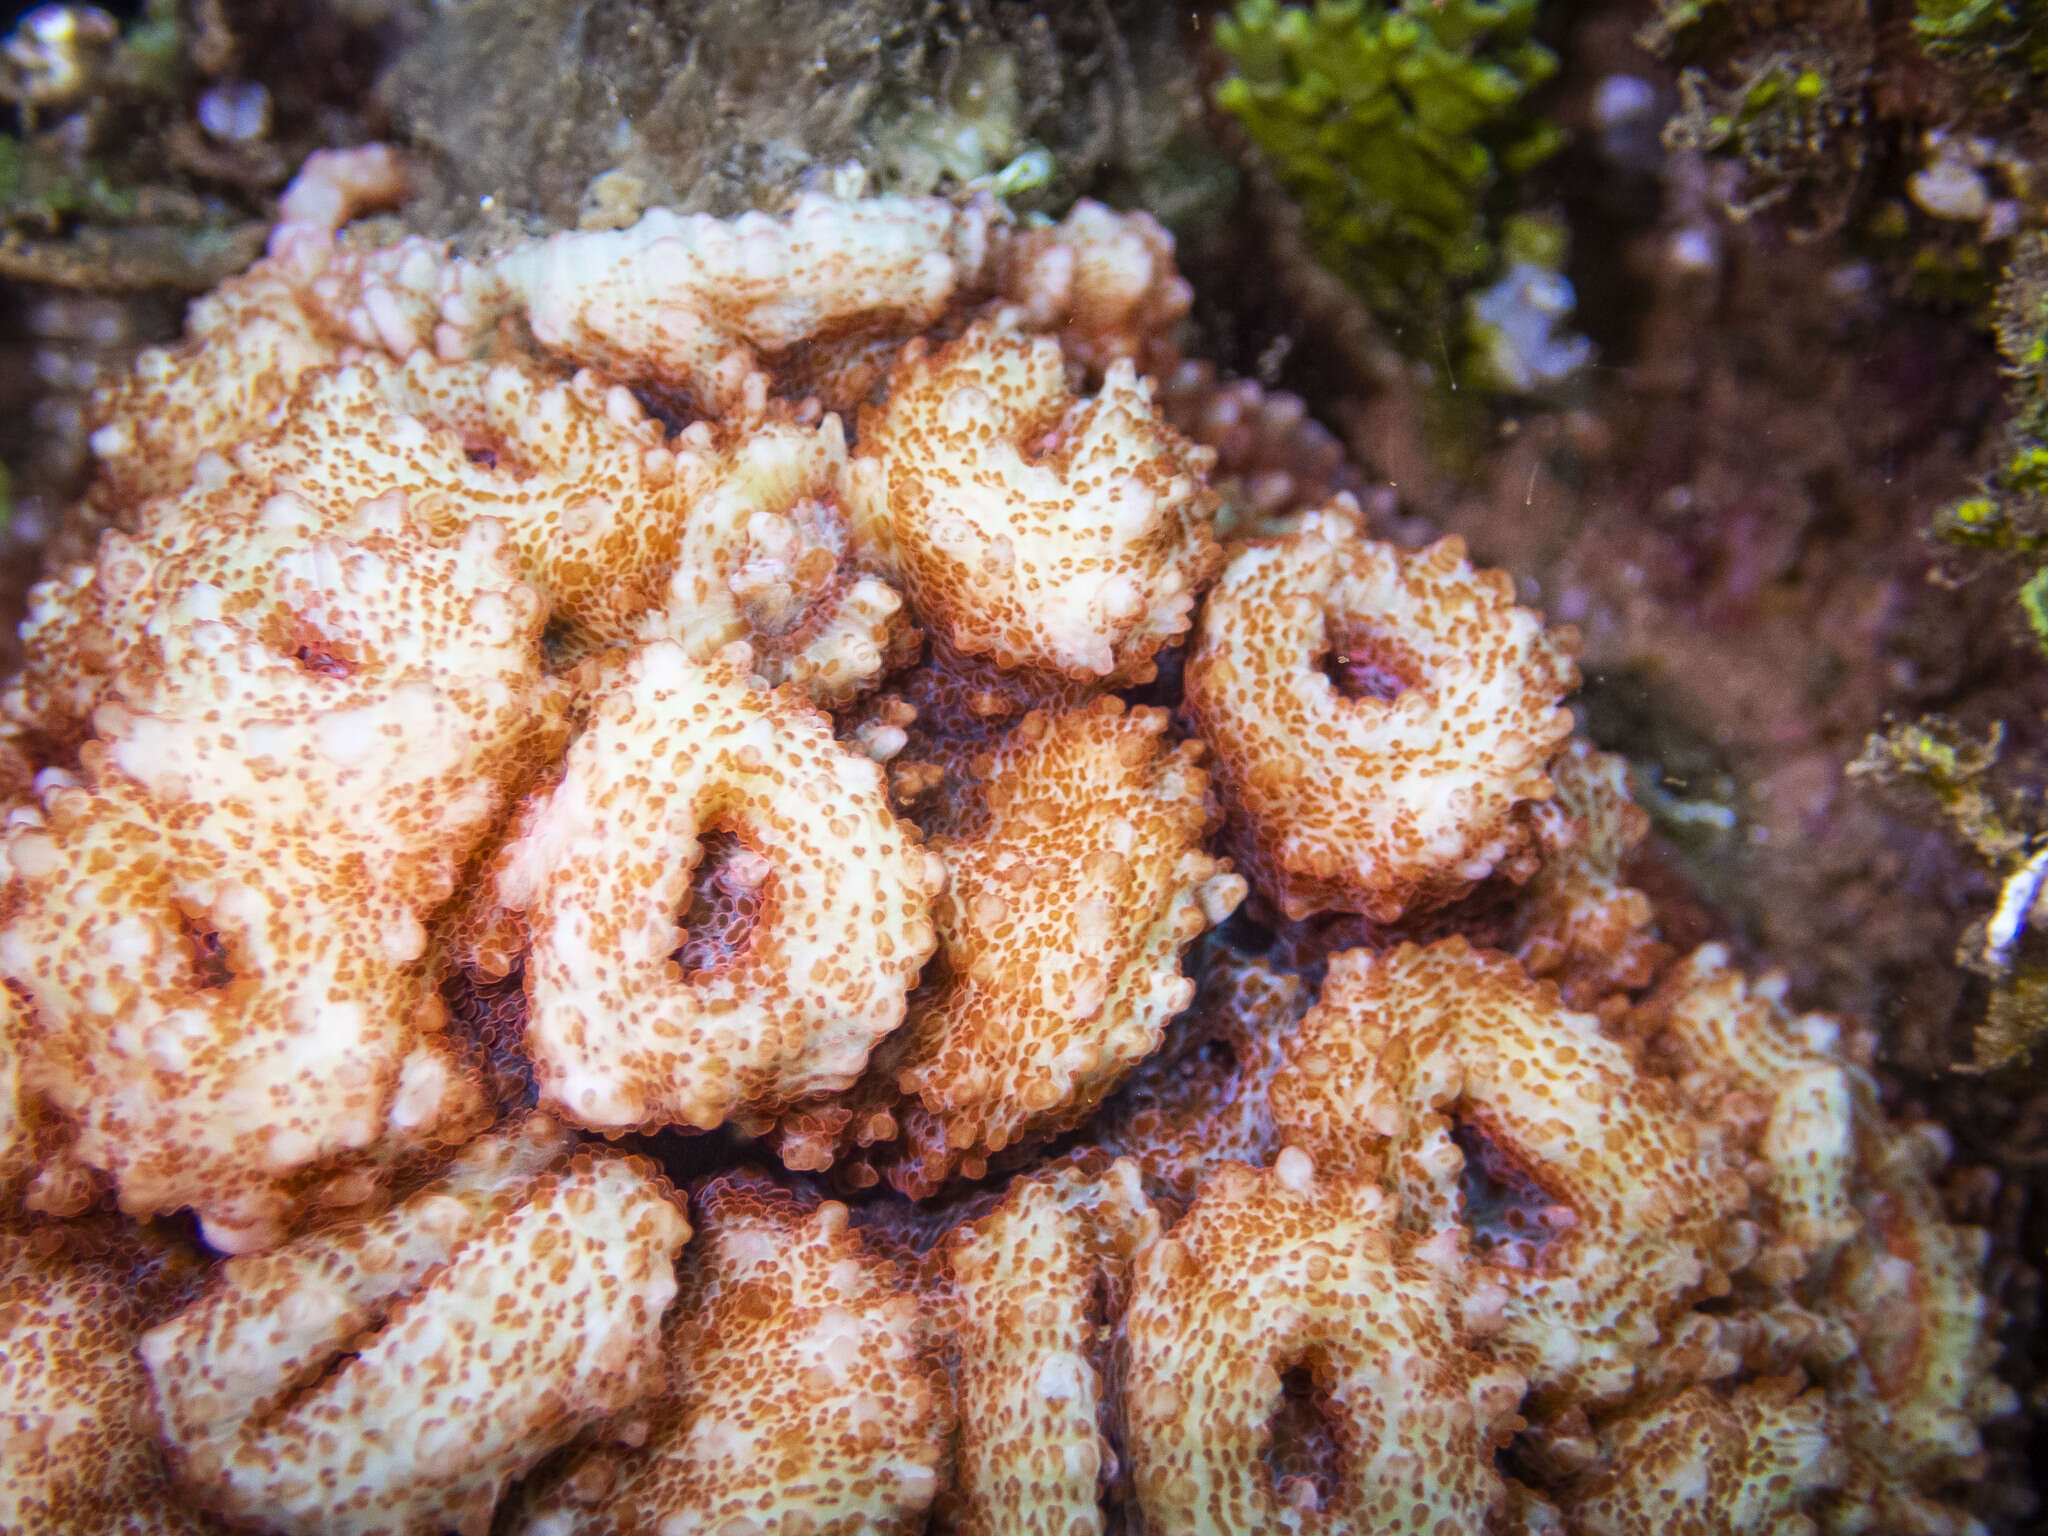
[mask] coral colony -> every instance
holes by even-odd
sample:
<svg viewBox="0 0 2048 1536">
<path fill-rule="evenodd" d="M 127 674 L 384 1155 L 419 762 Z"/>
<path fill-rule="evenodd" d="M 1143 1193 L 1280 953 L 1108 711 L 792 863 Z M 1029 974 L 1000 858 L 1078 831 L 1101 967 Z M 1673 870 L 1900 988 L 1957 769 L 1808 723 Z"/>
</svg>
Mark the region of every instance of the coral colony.
<svg viewBox="0 0 2048 1536">
<path fill-rule="evenodd" d="M 369 1533 L 1379 1531 L 1964 1533 L 1983 1423 L 2013 1407 L 1997 1376 L 1980 1232 L 1948 1224 L 1935 1190 L 1944 1137 L 1878 1106 L 1867 1038 L 1740 974 L 1719 948 L 1676 954 L 1622 863 L 1645 829 L 1617 763 L 1570 737 L 1574 644 L 1450 540 L 1415 550 L 1376 540 L 1328 440 L 1285 403 L 1178 357 L 1168 337 L 1189 299 L 1158 225 L 1084 203 L 1061 225 L 1021 228 L 990 200 L 802 198 L 784 217 L 673 216 L 472 255 L 341 231 L 405 194 L 399 158 L 375 147 L 315 155 L 285 198 L 267 253 L 99 402 L 94 561 L 52 571 L 37 589 L 6 711 L 0 1049 L 0 1530 Z M 1404 10 L 1378 22 L 1381 51 L 1419 26 Z"/>
</svg>

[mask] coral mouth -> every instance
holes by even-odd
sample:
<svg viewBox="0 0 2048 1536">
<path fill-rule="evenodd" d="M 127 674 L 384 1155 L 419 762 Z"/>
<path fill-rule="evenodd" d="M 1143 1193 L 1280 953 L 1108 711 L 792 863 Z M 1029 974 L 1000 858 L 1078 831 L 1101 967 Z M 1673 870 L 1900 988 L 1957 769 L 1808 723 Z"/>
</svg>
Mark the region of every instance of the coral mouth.
<svg viewBox="0 0 2048 1536">
<path fill-rule="evenodd" d="M 1283 1505 L 1307 1511 L 1328 1509 L 1342 1484 L 1343 1464 L 1342 1449 L 1335 1430 L 1336 1416 L 1326 1394 L 1317 1385 L 1311 1359 L 1303 1358 L 1281 1373 L 1281 1397 L 1270 1425 L 1271 1438 L 1264 1459 L 1276 1496 Z"/>
<path fill-rule="evenodd" d="M 729 967 L 744 953 L 766 905 L 772 871 L 766 860 L 734 833 L 716 827 L 701 836 L 702 854 L 677 921 L 680 942 L 671 956 L 687 975 L 714 974 Z"/>
<path fill-rule="evenodd" d="M 1338 634 L 1317 665 L 1343 699 L 1391 702 L 1417 685 L 1415 662 L 1381 637 L 1366 633 Z"/>
<path fill-rule="evenodd" d="M 1460 1182 L 1463 1214 L 1475 1255 L 1492 1264 L 1523 1270 L 1539 1269 L 1552 1241 L 1577 1223 L 1571 1208 L 1562 1205 L 1480 1128 L 1462 1121 L 1453 1127 L 1452 1138 L 1464 1155 L 1464 1167 Z"/>
</svg>

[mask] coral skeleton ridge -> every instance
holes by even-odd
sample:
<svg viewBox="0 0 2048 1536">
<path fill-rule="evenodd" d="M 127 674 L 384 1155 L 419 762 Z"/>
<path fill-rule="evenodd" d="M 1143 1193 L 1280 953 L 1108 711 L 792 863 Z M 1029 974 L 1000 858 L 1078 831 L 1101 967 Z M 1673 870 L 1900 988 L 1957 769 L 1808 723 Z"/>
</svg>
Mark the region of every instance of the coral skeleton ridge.
<svg viewBox="0 0 2048 1536">
<path fill-rule="evenodd" d="M 1178 356 L 1172 333 L 1190 299 L 1157 223 L 1094 205 L 1024 228 L 990 199 L 822 198 L 728 221 L 668 213 L 481 255 L 342 227 L 404 197 L 399 157 L 377 147 L 315 154 L 285 197 L 267 254 L 98 400 L 93 557 L 45 574 L 0 708 L 0 1531 L 377 1533 L 1337 1532 L 1968 1533 L 1985 1424 L 2005 1413 L 1981 1235 L 1943 1212 L 1944 1138 L 1881 1107 L 1864 1038 L 1708 948 L 1680 956 L 1629 870 L 1646 828 L 1619 763 L 1570 738 L 1575 646 L 1451 539 L 1412 549 L 1371 535 L 1353 467 L 1294 401 Z"/>
</svg>

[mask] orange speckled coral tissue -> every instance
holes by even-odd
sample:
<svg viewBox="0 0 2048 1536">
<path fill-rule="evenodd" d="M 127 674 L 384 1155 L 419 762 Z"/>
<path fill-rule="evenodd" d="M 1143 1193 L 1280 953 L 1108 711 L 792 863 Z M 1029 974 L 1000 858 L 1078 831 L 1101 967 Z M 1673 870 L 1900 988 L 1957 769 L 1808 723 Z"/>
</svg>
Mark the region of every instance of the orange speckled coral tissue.
<svg viewBox="0 0 2048 1536">
<path fill-rule="evenodd" d="M 1373 537 L 1342 456 L 1295 404 L 1178 356 L 1188 292 L 1156 223 L 1095 205 L 1025 228 L 993 201 L 805 196 L 782 216 L 675 216 L 467 254 L 346 224 L 404 198 L 403 162 L 376 147 L 316 154 L 286 197 L 268 254 L 98 400 L 95 560 L 45 574 L 0 709 L 0 1532 L 470 1533 L 1539 1533 L 1966 1532 L 1982 1424 L 2005 1412 L 1979 1235 L 1943 1214 L 1943 1138 L 1880 1107 L 1865 1038 L 1707 950 L 1680 957 L 1627 872 L 1645 827 L 1617 763 L 1570 739 L 1575 645 L 1453 540 L 1413 549 Z"/>
</svg>

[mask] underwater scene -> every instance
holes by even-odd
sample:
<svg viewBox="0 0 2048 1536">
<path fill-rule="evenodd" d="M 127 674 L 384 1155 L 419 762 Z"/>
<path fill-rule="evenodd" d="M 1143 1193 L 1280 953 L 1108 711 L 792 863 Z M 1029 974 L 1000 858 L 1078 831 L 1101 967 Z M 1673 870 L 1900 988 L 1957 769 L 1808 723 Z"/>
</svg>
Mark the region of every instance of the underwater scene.
<svg viewBox="0 0 2048 1536">
<path fill-rule="evenodd" d="M 1752 1536 L 2021 1536 L 2048 1514 L 2048 0 L 355 0 L 115 0 L 0 9 L 0 1536 Z"/>
</svg>

